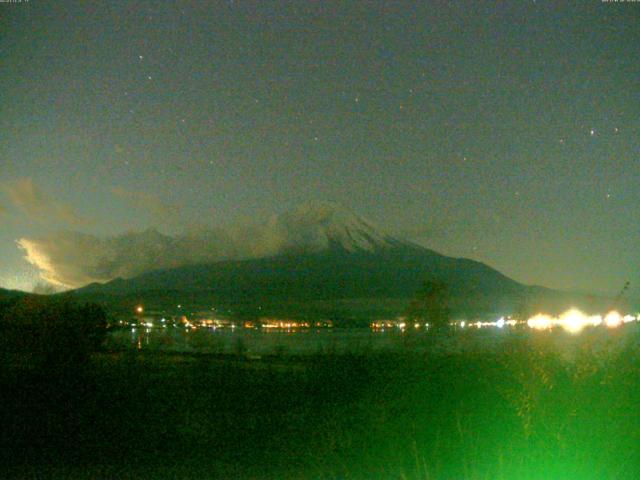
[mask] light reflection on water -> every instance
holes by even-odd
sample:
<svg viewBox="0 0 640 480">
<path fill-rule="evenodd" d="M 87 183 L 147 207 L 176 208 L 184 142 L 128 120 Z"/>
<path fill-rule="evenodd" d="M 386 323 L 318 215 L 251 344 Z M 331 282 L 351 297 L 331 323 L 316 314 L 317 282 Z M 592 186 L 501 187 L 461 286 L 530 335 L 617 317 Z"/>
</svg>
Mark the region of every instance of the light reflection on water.
<svg viewBox="0 0 640 480">
<path fill-rule="evenodd" d="M 382 335 L 367 328 L 347 329 L 314 329 L 290 331 L 262 331 L 246 329 L 208 329 L 186 330 L 181 328 L 165 329 L 141 329 L 117 330 L 110 333 L 107 347 L 116 348 L 131 348 L 141 350 L 185 352 L 218 353 L 224 354 L 239 353 L 262 355 L 278 353 L 284 354 L 348 353 L 387 350 L 393 350 L 402 346 L 405 337 L 399 332 L 392 332 Z"/>
<path fill-rule="evenodd" d="M 201 328 L 191 331 L 180 328 L 144 328 L 116 330 L 109 334 L 107 344 L 108 348 L 194 353 L 265 355 L 299 355 L 390 352 L 407 350 L 420 352 L 435 348 L 447 352 L 478 351 L 490 351 L 499 349 L 509 340 L 533 337 L 547 338 L 563 351 L 568 352 L 583 342 L 592 342 L 596 348 L 610 349 L 615 344 L 620 344 L 620 338 L 638 338 L 638 325 L 634 324 L 626 325 L 623 330 L 613 331 L 603 328 L 587 331 L 581 336 L 571 335 L 565 332 L 537 332 L 529 330 L 476 329 L 442 336 L 434 340 L 428 332 L 416 332 L 408 336 L 397 330 L 378 332 L 366 328 L 340 329 L 307 329 L 291 331 L 264 331 L 248 329 L 209 329 Z"/>
</svg>

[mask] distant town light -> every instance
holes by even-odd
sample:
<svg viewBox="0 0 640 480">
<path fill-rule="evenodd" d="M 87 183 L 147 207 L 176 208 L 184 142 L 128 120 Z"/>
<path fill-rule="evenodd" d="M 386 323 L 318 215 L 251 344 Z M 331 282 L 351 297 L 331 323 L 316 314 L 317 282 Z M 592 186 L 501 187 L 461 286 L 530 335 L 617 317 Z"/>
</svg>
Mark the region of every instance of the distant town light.
<svg viewBox="0 0 640 480">
<path fill-rule="evenodd" d="M 143 306 L 137 306 L 136 309 L 136 313 L 140 314 L 143 313 L 144 310 Z"/>
<path fill-rule="evenodd" d="M 576 333 L 580 331 L 585 327 L 588 322 L 588 320 L 585 314 L 576 309 L 572 309 L 561 315 L 560 319 L 560 325 L 566 330 L 571 333 Z"/>
<path fill-rule="evenodd" d="M 527 323 L 530 328 L 540 330 L 548 329 L 552 327 L 552 319 L 550 316 L 542 314 L 538 314 L 528 320 Z"/>
<path fill-rule="evenodd" d="M 623 321 L 623 317 L 616 311 L 611 311 L 605 316 L 604 321 L 605 325 L 610 328 L 614 328 L 619 326 Z"/>
<path fill-rule="evenodd" d="M 487 327 L 495 327 L 501 329 L 508 327 L 515 327 L 519 325 L 525 325 L 534 330 L 551 330 L 559 327 L 570 333 L 578 333 L 588 327 L 596 327 L 603 325 L 613 329 L 624 324 L 636 321 L 640 322 L 640 315 L 633 315 L 629 314 L 623 315 L 616 311 L 611 311 L 604 316 L 598 314 L 588 315 L 573 307 L 558 316 L 552 316 L 545 314 L 539 313 L 526 320 L 517 320 L 509 316 L 501 317 L 495 321 L 467 321 L 463 320 L 451 322 L 450 325 L 462 328 L 474 328 L 481 329 Z M 395 327 L 403 330 L 409 326 L 404 317 L 399 317 L 395 320 L 377 320 L 370 323 L 370 328 L 376 331 L 382 331 Z M 420 328 L 422 324 L 414 323 L 415 328 Z M 425 327 L 430 326 L 426 322 Z M 263 326 L 269 327 L 269 324 Z"/>
</svg>

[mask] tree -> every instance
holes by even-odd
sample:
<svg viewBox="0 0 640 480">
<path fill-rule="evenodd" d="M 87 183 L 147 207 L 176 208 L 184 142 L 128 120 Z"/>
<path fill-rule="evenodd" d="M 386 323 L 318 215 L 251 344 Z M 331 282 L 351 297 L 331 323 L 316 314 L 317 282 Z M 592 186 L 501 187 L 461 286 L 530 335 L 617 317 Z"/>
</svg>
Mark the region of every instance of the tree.
<svg viewBox="0 0 640 480">
<path fill-rule="evenodd" d="M 406 331 L 410 331 L 413 324 L 418 323 L 423 324 L 427 322 L 432 330 L 440 330 L 448 327 L 450 320 L 449 300 L 450 296 L 448 285 L 444 282 L 436 278 L 427 278 L 423 284 L 414 296 L 405 313 L 407 327 Z"/>
<path fill-rule="evenodd" d="M 517 319 L 521 321 L 527 321 L 535 312 L 531 305 L 531 301 L 527 293 L 523 293 L 518 299 L 513 312 L 513 316 Z"/>
<path fill-rule="evenodd" d="M 68 297 L 23 296 L 0 308 L 0 337 L 2 350 L 20 355 L 30 359 L 31 365 L 37 368 L 58 369 L 66 367 L 75 367 L 88 359 L 89 355 L 100 347 L 106 336 L 107 319 L 105 311 L 100 306 L 93 304 L 78 305 Z"/>
</svg>

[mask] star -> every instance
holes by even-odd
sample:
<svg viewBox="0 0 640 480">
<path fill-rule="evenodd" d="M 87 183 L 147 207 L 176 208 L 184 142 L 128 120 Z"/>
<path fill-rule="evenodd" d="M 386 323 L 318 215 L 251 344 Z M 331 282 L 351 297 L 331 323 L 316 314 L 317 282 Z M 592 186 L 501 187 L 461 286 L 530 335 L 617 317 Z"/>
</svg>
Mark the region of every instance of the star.
<svg viewBox="0 0 640 480">
<path fill-rule="evenodd" d="M 595 135 L 595 129 L 591 129 L 590 131 L 590 135 L 593 136 Z"/>
</svg>

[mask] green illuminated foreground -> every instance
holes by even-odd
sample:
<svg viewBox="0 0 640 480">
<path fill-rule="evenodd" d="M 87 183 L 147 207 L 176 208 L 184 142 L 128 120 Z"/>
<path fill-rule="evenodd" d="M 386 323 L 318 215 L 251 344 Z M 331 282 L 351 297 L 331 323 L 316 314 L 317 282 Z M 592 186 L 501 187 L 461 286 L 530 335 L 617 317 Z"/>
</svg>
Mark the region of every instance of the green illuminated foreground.
<svg viewBox="0 0 640 480">
<path fill-rule="evenodd" d="M 4 361 L 0 389 L 0 462 L 3 478 L 129 478 L 466 479 L 634 479 L 640 476 L 640 355 L 637 330 L 624 328 L 620 330 L 592 329 L 575 339 L 569 356 L 554 332 L 542 332 L 501 342 L 497 352 L 465 351 L 464 334 L 453 340 L 460 348 L 442 349 L 429 344 L 429 354 L 395 354 L 319 355 L 294 358 L 274 354 L 257 360 L 236 356 L 151 354 L 135 352 L 98 353 L 86 364 L 43 372 L 13 358 Z M 420 337 L 406 341 L 434 342 Z"/>
</svg>

